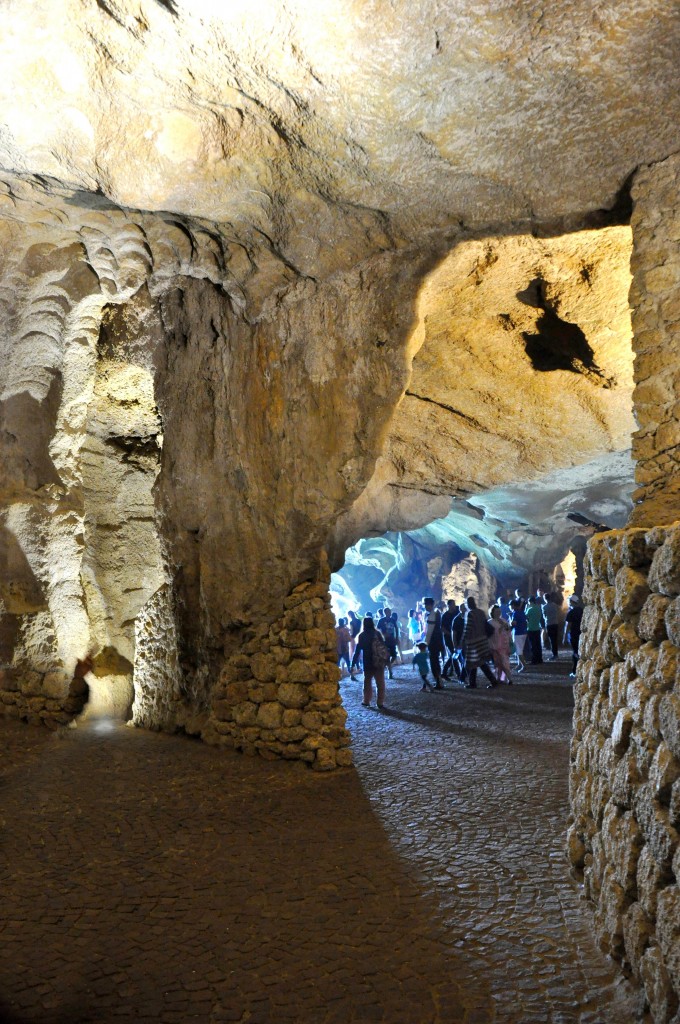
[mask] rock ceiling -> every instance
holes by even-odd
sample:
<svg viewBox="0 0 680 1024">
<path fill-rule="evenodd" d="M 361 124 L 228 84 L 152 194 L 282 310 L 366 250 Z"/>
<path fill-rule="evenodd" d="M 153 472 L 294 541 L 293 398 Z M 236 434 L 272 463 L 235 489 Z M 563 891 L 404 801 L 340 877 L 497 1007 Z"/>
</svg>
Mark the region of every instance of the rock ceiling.
<svg viewBox="0 0 680 1024">
<path fill-rule="evenodd" d="M 264 234 L 298 272 L 315 277 L 371 251 L 429 231 L 562 221 L 611 205 L 636 166 L 658 160 L 676 148 L 680 100 L 676 82 L 678 47 L 677 7 L 666 0 L 628 0 L 614 4 L 579 0 L 461 3 L 316 0 L 11 0 L 3 5 L 0 165 L 23 173 L 49 176 L 83 192 L 100 193 L 122 206 L 208 219 L 239 237 Z"/>
</svg>

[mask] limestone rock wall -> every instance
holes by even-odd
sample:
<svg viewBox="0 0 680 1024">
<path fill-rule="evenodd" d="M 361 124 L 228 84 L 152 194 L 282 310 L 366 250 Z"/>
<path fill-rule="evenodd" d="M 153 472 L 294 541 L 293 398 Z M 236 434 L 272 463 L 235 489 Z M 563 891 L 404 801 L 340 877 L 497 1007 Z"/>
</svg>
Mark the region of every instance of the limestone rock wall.
<svg viewBox="0 0 680 1024">
<path fill-rule="evenodd" d="M 56 184 L 13 177 L 5 184 L 7 203 L 0 208 L 0 238 L 5 246 L 5 289 L 0 296 L 0 506 L 3 542 L 0 546 L 0 688 L 7 714 L 59 724 L 77 709 L 69 689 L 76 660 L 93 653 L 95 670 L 88 676 L 90 707 L 152 727 L 201 731 L 211 710 L 212 692 L 223 666 L 255 628 L 273 627 L 295 585 L 314 579 L 338 510 L 349 507 L 368 480 L 408 370 L 407 345 L 420 278 L 434 257 L 409 251 L 381 253 L 324 283 L 296 275 L 266 243 L 250 250 L 215 236 L 203 225 L 119 209 L 69 192 Z"/>
<path fill-rule="evenodd" d="M 572 822 L 569 829 L 569 853 L 573 866 L 584 878 L 586 893 L 594 903 L 596 928 L 604 950 L 628 965 L 645 990 L 656 1024 L 676 1019 L 680 995 L 680 694 L 680 522 L 667 527 L 631 528 L 599 535 L 591 541 L 586 558 L 585 610 L 578 677 L 570 775 Z"/>
<path fill-rule="evenodd" d="M 409 383 L 390 424 L 387 441 L 369 485 L 339 522 L 336 531 L 338 549 L 365 535 L 422 526 L 449 513 L 451 495 L 466 497 L 493 488 L 512 487 L 520 481 L 539 480 L 558 469 L 583 465 L 607 453 L 628 450 L 635 425 L 632 413 L 633 361 L 629 307 L 631 233 L 629 226 L 618 225 L 548 238 L 520 235 L 462 240 L 429 274 L 418 297 L 417 322 L 408 344 L 414 355 Z M 555 486 L 563 495 L 570 483 L 556 479 Z"/>
<path fill-rule="evenodd" d="M 680 512 L 680 321 L 680 156 L 676 154 L 663 162 L 644 168 L 636 174 L 633 187 L 634 207 L 632 223 L 634 244 L 631 264 L 633 279 L 630 296 L 634 332 L 635 384 L 634 399 L 638 429 L 632 442 L 638 488 L 634 496 L 638 506 L 633 513 L 632 522 L 640 524 L 664 523 L 676 519 Z"/>
</svg>

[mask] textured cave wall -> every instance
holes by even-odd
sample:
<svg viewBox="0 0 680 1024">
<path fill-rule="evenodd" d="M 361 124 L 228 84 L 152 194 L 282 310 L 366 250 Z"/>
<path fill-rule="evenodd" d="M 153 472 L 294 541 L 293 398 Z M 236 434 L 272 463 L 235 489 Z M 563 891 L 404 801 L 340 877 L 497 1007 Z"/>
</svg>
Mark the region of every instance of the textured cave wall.
<svg viewBox="0 0 680 1024">
<path fill-rule="evenodd" d="M 387 441 L 368 487 L 337 524 L 334 560 L 359 537 L 421 526 L 450 513 L 450 499 L 545 476 L 556 469 L 588 463 L 606 453 L 627 450 L 634 426 L 631 397 L 633 384 L 630 312 L 628 308 L 631 236 L 626 225 L 542 239 L 524 235 L 461 241 L 427 277 L 418 299 L 418 322 L 409 343 L 414 356 L 411 379 L 390 425 Z"/>
<path fill-rule="evenodd" d="M 323 1 L 174 0 L 164 3 L 141 0 L 6 0 L 3 6 L 0 166 L 59 179 L 128 207 L 208 219 L 236 239 L 265 232 L 290 267 L 320 279 L 373 253 L 377 237 L 415 239 L 435 230 L 489 230 L 489 225 L 523 223 L 526 233 L 540 221 L 569 219 L 612 205 L 634 167 L 662 159 L 676 148 L 680 101 L 676 84 L 679 27 L 675 5 L 659 0 L 622 0 L 614 5 L 593 5 L 591 0 L 557 0 L 547 7 L 528 0 L 482 0 L 474 5 L 375 0 Z"/>
<path fill-rule="evenodd" d="M 314 590 L 304 611 L 292 612 L 304 584 L 328 589 L 324 549 L 338 509 L 349 507 L 368 479 L 408 370 L 407 347 L 419 281 L 429 262 L 416 252 L 384 253 L 323 283 L 297 277 L 266 247 L 255 252 L 221 243 L 201 226 L 121 211 L 108 204 L 87 205 L 56 187 L 15 178 L 6 185 L 9 202 L 0 224 L 7 251 L 2 310 L 3 407 L 2 434 L 2 698 L 7 714 L 52 724 L 64 722 L 80 707 L 70 689 L 76 659 L 94 653 L 94 671 L 88 676 L 91 708 L 149 726 L 207 732 L 215 742 L 239 743 L 244 737 L 231 720 L 220 674 L 262 628 L 284 630 L 282 665 L 296 665 L 267 679 L 266 699 L 256 685 L 239 703 L 274 705 L 279 686 L 318 683 L 322 687 L 293 733 L 280 734 L 301 709 L 299 693 L 286 719 L 260 715 L 256 743 L 248 709 L 248 750 L 288 743 L 287 752 L 330 768 L 336 761 L 327 749 L 344 744 L 327 598 Z M 217 684 L 221 687 L 218 715 L 212 713 Z"/>
<path fill-rule="evenodd" d="M 184 265 L 205 274 L 206 246 L 169 221 L 157 226 L 153 218 L 133 217 L 98 199 L 87 203 L 53 183 L 10 177 L 2 185 L 0 228 L 3 250 L 3 288 L 0 297 L 0 350 L 2 395 L 0 498 L 3 540 L 0 550 L 2 701 L 7 713 L 52 724 L 66 722 L 82 705 L 82 695 L 71 686 L 76 659 L 95 653 L 94 671 L 89 675 L 90 709 L 127 717 L 132 701 L 135 621 L 141 609 L 168 577 L 153 488 L 159 470 L 162 436 L 154 392 L 154 362 L 160 323 L 145 282 L 158 288 Z"/>
<path fill-rule="evenodd" d="M 181 674 L 191 701 L 191 712 L 176 721 L 213 742 L 307 760 L 320 769 L 347 762 L 344 716 L 340 703 L 325 550 L 338 510 L 348 507 L 369 479 L 393 409 L 405 384 L 408 366 L 406 347 L 422 265 L 416 254 L 383 254 L 322 284 L 305 282 L 281 295 L 253 324 L 237 314 L 212 284 L 179 278 L 159 301 L 167 339 L 157 374 L 157 397 L 164 433 L 158 495 L 177 612 Z"/>
<path fill-rule="evenodd" d="M 584 631 L 577 679 L 570 787 L 572 822 L 569 833 L 569 853 L 576 870 L 583 873 L 588 897 L 594 902 L 596 927 L 603 948 L 626 964 L 644 987 L 655 1024 L 676 1021 L 680 998 L 680 536 L 678 429 L 680 362 L 677 340 L 679 264 L 677 219 L 680 162 L 675 158 L 639 171 L 633 186 L 634 279 L 632 289 L 636 384 L 634 399 L 639 428 L 634 438 L 638 489 L 631 521 L 643 525 L 603 534 L 590 542 L 586 562 Z"/>
<path fill-rule="evenodd" d="M 633 438 L 633 455 L 636 460 L 637 504 L 630 522 L 640 525 L 674 522 L 680 516 L 680 157 L 676 155 L 656 165 L 642 169 L 635 177 L 633 191 L 635 203 L 632 222 L 634 243 L 632 259 L 633 281 L 630 298 L 633 314 L 635 362 L 635 386 L 634 398 L 638 429 Z"/>
</svg>

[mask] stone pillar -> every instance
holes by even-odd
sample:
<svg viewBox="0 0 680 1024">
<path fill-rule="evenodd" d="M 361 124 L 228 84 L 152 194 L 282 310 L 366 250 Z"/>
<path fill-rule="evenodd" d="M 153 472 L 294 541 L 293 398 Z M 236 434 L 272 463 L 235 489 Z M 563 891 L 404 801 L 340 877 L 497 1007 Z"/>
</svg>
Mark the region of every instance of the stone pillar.
<svg viewBox="0 0 680 1024">
<path fill-rule="evenodd" d="M 570 779 L 571 823 L 568 835 L 569 857 L 595 907 L 596 930 L 604 950 L 627 965 L 644 988 L 655 1024 L 677 1021 L 680 1003 L 680 606 L 680 270 L 680 157 L 676 156 L 637 173 L 633 189 L 634 207 L 631 303 L 635 357 L 634 409 L 639 427 L 633 438 L 637 485 L 630 528 L 596 535 L 589 543 L 585 561 L 584 616 L 577 681 Z"/>
<path fill-rule="evenodd" d="M 284 600 L 281 613 L 273 623 L 254 627 L 241 649 L 229 658 L 213 691 L 210 717 L 201 737 L 211 743 L 233 747 L 246 753 L 308 762 L 316 771 L 351 765 L 350 737 L 345 728 L 346 714 L 340 700 L 335 629 L 329 594 L 330 572 L 324 556 L 316 581 L 299 584 Z"/>
<path fill-rule="evenodd" d="M 680 649 L 680 523 L 667 528 L 629 529 L 597 535 L 590 541 L 586 564 L 585 609 L 578 671 L 570 776 L 572 820 L 568 835 L 569 856 L 576 871 L 583 876 L 587 896 L 594 902 L 596 929 L 604 951 L 627 964 L 644 987 L 656 1024 L 676 1019 L 680 996 Z"/>
<path fill-rule="evenodd" d="M 636 506 L 630 520 L 635 526 L 674 522 L 680 515 L 680 330 L 680 154 L 659 163 L 642 169 L 636 176 L 632 192 L 634 203 L 632 220 L 633 248 L 631 263 L 633 278 L 630 294 L 632 312 L 635 390 L 633 396 L 635 414 L 639 428 L 633 437 L 633 455 L 636 461 L 636 481 L 639 486 L 633 496 Z"/>
</svg>

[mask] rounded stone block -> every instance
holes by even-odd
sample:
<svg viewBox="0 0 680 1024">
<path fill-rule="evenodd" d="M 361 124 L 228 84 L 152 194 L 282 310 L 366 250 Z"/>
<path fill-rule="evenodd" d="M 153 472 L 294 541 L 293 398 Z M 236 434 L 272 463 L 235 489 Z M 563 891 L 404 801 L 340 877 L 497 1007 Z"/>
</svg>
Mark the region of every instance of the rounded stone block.
<svg viewBox="0 0 680 1024">
<path fill-rule="evenodd" d="M 640 638 L 645 641 L 660 642 L 667 638 L 665 619 L 665 615 L 670 602 L 669 598 L 660 594 L 651 594 L 645 602 L 640 612 L 637 628 L 637 632 Z"/>
<path fill-rule="evenodd" d="M 661 732 L 663 737 L 674 756 L 680 759 L 680 697 L 673 693 L 668 693 L 662 699 L 659 706 L 659 716 Z"/>
<path fill-rule="evenodd" d="M 628 910 L 624 918 L 623 925 L 624 946 L 627 958 L 635 976 L 639 977 L 640 968 L 642 957 L 654 935 L 653 924 L 639 902 L 635 902 Z"/>
<path fill-rule="evenodd" d="M 674 597 L 680 593 L 680 524 L 676 524 L 667 531 L 667 536 L 663 543 L 656 551 L 653 558 L 649 576 L 649 585 L 652 590 L 669 597 Z"/>
<path fill-rule="evenodd" d="M 281 684 L 278 691 L 279 701 L 287 708 L 297 709 L 302 708 L 309 702 L 309 687 L 296 683 L 290 682 Z"/>
<path fill-rule="evenodd" d="M 617 712 L 612 729 L 612 734 L 611 739 L 614 752 L 618 757 L 622 756 L 625 752 L 628 746 L 633 722 L 633 714 L 631 710 L 627 708 L 622 708 Z"/>
<path fill-rule="evenodd" d="M 610 664 L 617 660 L 623 660 L 631 652 L 640 646 L 640 639 L 633 625 L 628 622 L 623 622 L 608 633 L 601 653 L 609 660 Z"/>
<path fill-rule="evenodd" d="M 276 702 L 268 702 L 260 705 L 258 709 L 256 721 L 257 725 L 265 729 L 272 730 L 277 729 L 281 726 L 282 720 L 283 709 L 280 703 Z"/>
<path fill-rule="evenodd" d="M 626 531 L 622 540 L 621 551 L 621 555 L 624 565 L 634 568 L 638 568 L 649 565 L 650 559 L 646 541 L 647 530 L 640 528 L 638 529 L 630 529 Z"/>
<path fill-rule="evenodd" d="M 654 672 L 654 679 L 655 687 L 661 691 L 671 690 L 678 681 L 680 669 L 680 649 L 669 641 L 663 641 L 659 646 L 658 655 Z"/>
<path fill-rule="evenodd" d="M 312 663 L 300 660 L 293 660 L 287 669 L 287 678 L 290 683 L 307 684 L 313 683 L 318 678 L 318 667 Z"/>
<path fill-rule="evenodd" d="M 667 608 L 665 614 L 665 620 L 666 630 L 669 640 L 678 647 L 680 647 L 680 596 L 674 599 Z"/>
<path fill-rule="evenodd" d="M 657 749 L 653 759 L 649 774 L 649 780 L 653 788 L 656 797 L 663 803 L 667 803 L 670 798 L 672 786 L 680 777 L 680 762 L 674 755 L 666 743 L 662 742 Z"/>
<path fill-rule="evenodd" d="M 274 681 L 276 677 L 276 672 L 277 664 L 273 656 L 260 653 L 255 653 L 251 659 L 251 670 L 254 678 L 259 681 L 265 683 Z"/>
<path fill-rule="evenodd" d="M 646 577 L 643 573 L 624 565 L 617 573 L 615 581 L 615 611 L 625 619 L 631 618 L 641 610 L 650 593 Z"/>
<path fill-rule="evenodd" d="M 233 717 L 235 722 L 240 726 L 251 726 L 255 724 L 257 716 L 257 706 L 250 702 L 244 702 L 233 707 Z"/>
<path fill-rule="evenodd" d="M 71 679 L 68 673 L 62 671 L 46 672 L 42 685 L 42 692 L 47 698 L 61 699 L 67 696 Z"/>
</svg>

